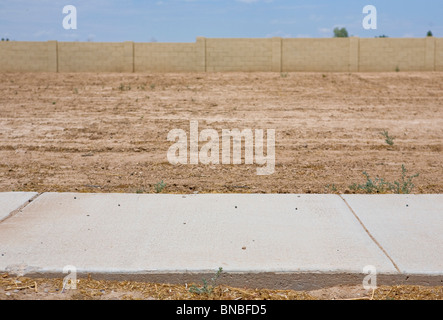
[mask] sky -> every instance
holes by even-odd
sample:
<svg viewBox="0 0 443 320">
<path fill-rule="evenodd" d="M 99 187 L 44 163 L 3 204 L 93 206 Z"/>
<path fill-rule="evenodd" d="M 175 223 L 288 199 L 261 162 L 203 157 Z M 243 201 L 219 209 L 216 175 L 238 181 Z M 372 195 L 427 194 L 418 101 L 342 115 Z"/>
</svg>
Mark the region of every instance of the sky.
<svg viewBox="0 0 443 320">
<path fill-rule="evenodd" d="M 119 42 L 124 41 L 147 42 L 195 42 L 197 36 L 212 38 L 259 38 L 274 37 L 307 38 L 332 37 L 334 27 L 345 27 L 350 35 L 367 38 L 385 35 L 392 37 L 424 37 L 430 29 L 435 37 L 443 37 L 443 0 L 311 0 L 307 1 L 287 0 L 124 0 L 0 0 L 0 37 L 18 41 L 45 41 L 50 40 L 69 41 Z M 365 30 L 361 24 L 365 16 L 362 9 L 367 5 L 374 5 L 377 10 L 377 30 Z M 77 11 L 77 29 L 63 29 L 63 19 L 68 15 L 62 13 L 65 5 L 74 5 Z"/>
</svg>

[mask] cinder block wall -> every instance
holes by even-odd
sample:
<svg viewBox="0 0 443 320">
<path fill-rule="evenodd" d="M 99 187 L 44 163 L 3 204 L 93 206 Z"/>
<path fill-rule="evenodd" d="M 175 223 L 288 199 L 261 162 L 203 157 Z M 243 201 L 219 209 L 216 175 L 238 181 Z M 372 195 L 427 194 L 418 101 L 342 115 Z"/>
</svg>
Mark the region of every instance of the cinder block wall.
<svg viewBox="0 0 443 320">
<path fill-rule="evenodd" d="M 249 72 L 259 71 L 288 72 L 298 71 L 339 72 L 391 72 L 397 69 L 401 71 L 443 71 L 443 39 L 431 37 L 418 39 L 372 38 L 354 38 L 288 39 L 277 38 L 255 39 L 215 39 L 199 37 L 195 43 L 141 43 L 125 42 L 121 43 L 63 42 L 50 41 L 46 42 L 0 42 L 0 72 L 214 72 L 244 71 Z"/>
<path fill-rule="evenodd" d="M 0 71 L 5 72 L 57 72 L 57 41 L 39 42 L 30 42 L 0 41 Z"/>
<path fill-rule="evenodd" d="M 350 71 L 350 38 L 340 38 L 334 39 L 282 39 L 282 59 L 283 71 L 286 72 L 298 71 L 341 72 Z"/>
<path fill-rule="evenodd" d="M 401 71 L 429 71 L 434 68 L 427 68 L 425 63 L 426 59 L 426 49 L 427 39 L 405 39 L 376 38 L 372 39 L 360 39 L 359 71 L 365 72 L 368 71 L 395 71 L 397 68 Z M 436 40 L 432 38 L 430 42 L 434 42 Z M 435 49 L 431 49 L 433 53 Z"/>
<path fill-rule="evenodd" d="M 205 38 L 198 38 L 196 43 L 134 43 L 134 60 L 135 72 L 205 72 Z"/>
<path fill-rule="evenodd" d="M 71 42 L 58 42 L 58 72 L 134 72 L 133 55 L 133 42 L 113 43 Z"/>
<path fill-rule="evenodd" d="M 273 54 L 272 39 L 206 39 L 206 70 L 210 72 L 241 71 L 272 71 L 272 60 Z"/>
<path fill-rule="evenodd" d="M 435 71 L 443 71 L 443 38 L 438 38 L 440 39 L 436 39 L 435 50 Z"/>
</svg>

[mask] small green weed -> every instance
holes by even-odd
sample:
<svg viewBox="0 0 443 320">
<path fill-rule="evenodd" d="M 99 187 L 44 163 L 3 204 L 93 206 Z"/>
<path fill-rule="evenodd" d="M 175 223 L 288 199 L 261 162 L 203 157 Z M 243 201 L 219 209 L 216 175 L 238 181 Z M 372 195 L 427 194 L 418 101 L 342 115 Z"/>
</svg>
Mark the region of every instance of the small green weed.
<svg viewBox="0 0 443 320">
<path fill-rule="evenodd" d="M 366 171 L 362 173 L 366 178 L 366 183 L 364 184 L 357 184 L 355 183 L 349 186 L 350 189 L 354 191 L 363 191 L 364 193 L 371 194 L 376 194 L 385 193 L 390 190 L 389 185 L 389 183 L 385 181 L 381 178 L 376 177 L 375 180 L 372 180 L 367 172 Z"/>
<path fill-rule="evenodd" d="M 394 141 L 395 137 L 391 136 L 390 137 L 388 131 L 384 130 L 383 131 L 382 133 L 381 131 L 381 135 L 385 138 L 385 142 L 390 146 L 394 145 Z"/>
<path fill-rule="evenodd" d="M 196 285 L 192 285 L 189 290 L 189 292 L 201 295 L 202 294 L 211 294 L 216 286 L 216 282 L 224 270 L 220 267 L 213 278 L 211 278 L 210 283 L 211 281 L 210 285 L 206 279 L 202 279 L 203 285 L 202 287 L 197 287 Z"/>
<path fill-rule="evenodd" d="M 166 186 L 166 182 L 165 184 L 163 180 L 162 181 L 157 183 L 154 185 L 155 189 L 156 194 L 157 193 L 161 193 Z"/>
<path fill-rule="evenodd" d="M 129 85 L 119 84 L 121 85 L 117 88 L 121 91 L 129 91 L 131 90 L 131 86 Z"/>
<path fill-rule="evenodd" d="M 336 188 L 335 184 L 329 184 L 324 187 L 327 189 L 328 192 L 329 190 L 335 193 L 337 192 L 337 188 Z"/>
<path fill-rule="evenodd" d="M 368 194 L 380 194 L 392 192 L 398 194 L 410 194 L 415 185 L 412 182 L 413 179 L 419 176 L 419 173 L 411 176 L 407 176 L 407 171 L 404 165 L 402 165 L 402 172 L 400 181 L 388 182 L 381 178 L 376 177 L 374 180 L 370 178 L 369 174 L 367 172 L 363 172 L 366 178 L 366 184 L 357 184 L 355 183 L 349 186 L 350 190 L 361 192 Z"/>
<path fill-rule="evenodd" d="M 416 174 L 408 177 L 406 176 L 407 172 L 407 170 L 403 164 L 402 166 L 402 171 L 401 180 L 400 182 L 396 181 L 391 185 L 391 189 L 395 192 L 393 193 L 402 194 L 410 194 L 415 185 L 412 183 L 412 179 L 418 177 L 419 173 Z"/>
</svg>

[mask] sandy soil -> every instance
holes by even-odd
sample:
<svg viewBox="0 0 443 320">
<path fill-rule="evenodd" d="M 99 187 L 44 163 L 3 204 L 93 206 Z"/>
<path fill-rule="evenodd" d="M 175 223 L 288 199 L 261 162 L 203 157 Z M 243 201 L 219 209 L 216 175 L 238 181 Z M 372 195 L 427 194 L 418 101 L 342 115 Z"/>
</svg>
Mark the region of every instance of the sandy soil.
<svg viewBox="0 0 443 320">
<path fill-rule="evenodd" d="M 155 184 L 163 180 L 167 185 L 163 192 L 170 193 L 214 192 L 233 193 L 354 193 L 349 187 L 351 183 L 365 183 L 364 170 L 372 177 L 378 176 L 392 182 L 400 180 L 402 163 L 409 170 L 408 174 L 421 174 L 414 181 L 413 193 L 443 193 L 443 73 L 292 73 L 286 74 L 268 73 L 146 74 L 0 74 L 0 191 L 155 192 Z M 198 120 L 200 129 L 211 128 L 221 133 L 221 129 L 276 129 L 276 165 L 274 175 L 257 176 L 256 165 L 171 165 L 167 159 L 167 151 L 173 143 L 167 140 L 168 131 L 177 128 L 189 133 L 189 120 Z M 395 138 L 393 147 L 387 146 L 381 133 L 385 129 Z"/>
</svg>

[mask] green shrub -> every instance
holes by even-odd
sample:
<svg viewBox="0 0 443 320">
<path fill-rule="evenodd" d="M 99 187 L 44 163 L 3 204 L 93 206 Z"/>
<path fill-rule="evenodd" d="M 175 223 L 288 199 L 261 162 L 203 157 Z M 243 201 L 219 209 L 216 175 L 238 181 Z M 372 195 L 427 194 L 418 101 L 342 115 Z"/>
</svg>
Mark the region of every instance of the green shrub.
<svg viewBox="0 0 443 320">
<path fill-rule="evenodd" d="M 419 176 L 419 173 L 411 176 L 407 176 L 407 171 L 404 165 L 402 165 L 402 172 L 400 181 L 388 182 L 381 178 L 376 177 L 374 180 L 370 178 L 369 174 L 367 172 L 363 172 L 366 178 L 366 183 L 362 184 L 357 184 L 355 183 L 349 186 L 350 189 L 357 192 L 362 192 L 368 194 L 381 194 L 386 193 L 405 194 L 409 194 L 415 186 L 412 181 L 415 178 Z"/>
</svg>

